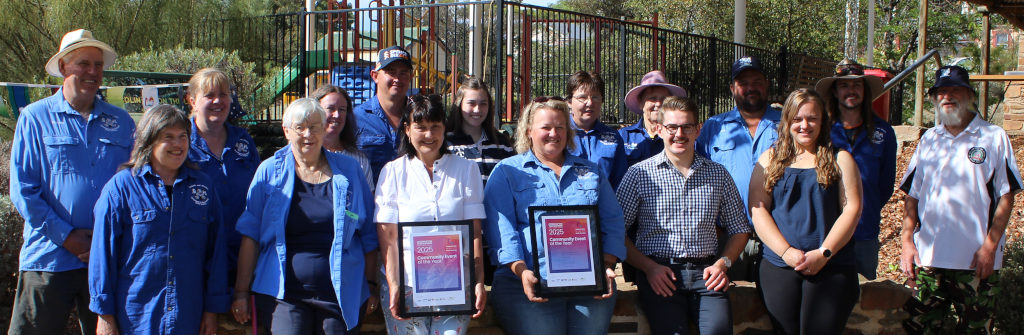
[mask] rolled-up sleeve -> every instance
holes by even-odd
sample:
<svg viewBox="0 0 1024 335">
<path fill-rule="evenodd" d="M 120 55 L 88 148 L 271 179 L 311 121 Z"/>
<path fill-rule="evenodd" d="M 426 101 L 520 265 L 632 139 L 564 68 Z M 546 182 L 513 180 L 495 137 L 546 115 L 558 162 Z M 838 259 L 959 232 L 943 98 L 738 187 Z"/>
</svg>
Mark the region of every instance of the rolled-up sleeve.
<svg viewBox="0 0 1024 335">
<path fill-rule="evenodd" d="M 491 248 L 492 260 L 496 260 L 498 264 L 507 264 L 524 259 L 522 243 L 517 228 L 517 216 L 515 205 L 518 194 L 515 194 L 509 180 L 508 170 L 514 169 L 511 166 L 499 163 L 492 172 L 485 187 L 484 197 L 486 212 L 486 226 L 484 230 L 487 241 Z"/>
</svg>

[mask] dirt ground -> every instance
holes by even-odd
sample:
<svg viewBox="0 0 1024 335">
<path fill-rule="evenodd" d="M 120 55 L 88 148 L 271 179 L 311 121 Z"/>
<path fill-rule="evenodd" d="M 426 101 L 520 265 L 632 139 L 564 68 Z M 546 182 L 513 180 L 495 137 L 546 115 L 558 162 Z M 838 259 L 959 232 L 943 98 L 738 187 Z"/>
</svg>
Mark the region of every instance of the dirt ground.
<svg viewBox="0 0 1024 335">
<path fill-rule="evenodd" d="M 899 239 L 903 215 L 905 193 L 897 189 L 892 197 L 882 211 L 882 219 L 879 237 L 881 245 L 879 264 L 877 271 L 879 278 L 888 278 L 901 284 L 907 279 L 898 268 L 901 248 Z M 1012 214 L 1006 232 L 1007 246 L 1024 238 L 1024 195 L 1018 193 L 1015 198 Z M 897 162 L 897 185 L 904 174 L 907 165 L 918 142 L 909 142 L 904 145 Z M 1019 169 L 1024 172 L 1024 135 L 1011 136 L 1011 142 L 1015 152 L 1016 161 Z"/>
</svg>

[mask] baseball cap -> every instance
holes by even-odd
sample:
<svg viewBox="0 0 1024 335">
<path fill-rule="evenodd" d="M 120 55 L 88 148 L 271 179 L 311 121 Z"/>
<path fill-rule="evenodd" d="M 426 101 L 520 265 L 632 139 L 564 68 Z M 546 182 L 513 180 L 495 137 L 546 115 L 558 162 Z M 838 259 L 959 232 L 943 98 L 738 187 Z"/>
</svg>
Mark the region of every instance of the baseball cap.
<svg viewBox="0 0 1024 335">
<path fill-rule="evenodd" d="M 763 68 L 760 62 L 757 58 L 750 56 L 745 56 L 738 59 L 733 63 L 731 70 L 731 79 L 734 80 L 741 73 L 746 70 L 755 70 L 764 74 Z"/>
<path fill-rule="evenodd" d="M 394 62 L 402 62 L 411 68 L 412 64 L 409 53 L 403 48 L 399 46 L 391 46 L 379 51 L 378 58 L 374 71 L 379 71 Z"/>
</svg>

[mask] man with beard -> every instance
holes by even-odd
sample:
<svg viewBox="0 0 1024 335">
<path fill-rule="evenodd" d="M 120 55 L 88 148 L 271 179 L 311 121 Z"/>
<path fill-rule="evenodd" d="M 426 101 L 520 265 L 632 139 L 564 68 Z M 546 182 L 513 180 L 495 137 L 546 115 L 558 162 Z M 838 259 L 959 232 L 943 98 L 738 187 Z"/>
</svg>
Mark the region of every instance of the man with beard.
<svg viewBox="0 0 1024 335">
<path fill-rule="evenodd" d="M 412 61 L 408 52 L 400 46 L 392 46 L 379 51 L 378 58 L 375 68 L 371 72 L 371 77 L 376 87 L 375 93 L 370 99 L 354 108 L 353 112 L 356 116 L 357 124 L 357 146 L 368 158 L 374 179 L 367 182 L 375 184 L 381 170 L 386 163 L 396 158 L 398 145 L 399 123 L 406 107 L 407 96 L 413 73 Z"/>
<path fill-rule="evenodd" d="M 836 66 L 835 76 L 820 79 L 815 86 L 817 92 L 827 101 L 826 105 L 831 117 L 835 122 L 831 129 L 832 146 L 848 151 L 853 156 L 859 170 L 862 182 L 862 213 L 853 237 L 857 272 L 871 280 L 875 280 L 880 245 L 878 239 L 881 211 L 894 191 L 896 168 L 897 144 L 895 134 L 891 126 L 875 115 L 870 103 L 881 94 L 883 86 L 880 77 L 865 75 L 863 67 L 855 61 L 845 59 Z"/>
<path fill-rule="evenodd" d="M 1022 183 L 1010 142 L 1004 130 L 980 118 L 975 105 L 976 94 L 970 85 L 967 70 L 957 66 L 945 66 L 937 70 L 935 83 L 928 93 L 936 109 L 939 124 L 924 133 L 909 164 L 900 188 L 906 192 L 903 225 L 901 234 L 902 250 L 900 265 L 905 275 L 915 280 L 919 291 L 918 299 L 909 299 L 905 308 L 912 317 L 903 324 L 909 333 L 951 331 L 958 334 L 990 333 L 992 329 L 991 315 L 994 298 L 993 287 L 1003 260 L 1004 232 L 1012 210 L 1014 193 L 1021 189 Z"/>
<path fill-rule="evenodd" d="M 704 123 L 702 131 L 696 141 L 696 149 L 697 153 L 725 167 L 735 182 L 744 204 L 748 203 L 749 184 L 751 175 L 758 157 L 773 145 L 778 136 L 777 129 L 781 114 L 779 110 L 768 106 L 767 95 L 768 83 L 761 65 L 756 58 L 748 56 L 739 59 L 732 65 L 730 90 L 737 106 L 731 111 L 711 117 Z M 731 279 L 736 280 L 754 281 L 758 264 L 753 258 L 760 253 L 760 243 L 755 236 L 748 243 L 740 257 L 730 269 L 728 274 Z M 749 214 L 744 207 L 750 226 Z"/>
</svg>

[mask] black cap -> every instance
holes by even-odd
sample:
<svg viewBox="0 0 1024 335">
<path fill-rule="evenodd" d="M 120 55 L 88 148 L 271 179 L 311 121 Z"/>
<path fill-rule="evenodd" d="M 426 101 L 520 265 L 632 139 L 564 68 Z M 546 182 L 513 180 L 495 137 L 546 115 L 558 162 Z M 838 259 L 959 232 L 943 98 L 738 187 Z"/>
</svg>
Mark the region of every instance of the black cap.
<svg viewBox="0 0 1024 335">
<path fill-rule="evenodd" d="M 390 64 L 397 61 L 404 63 L 412 69 L 412 62 L 409 53 L 403 48 L 399 46 L 392 46 L 387 48 L 386 48 L 379 51 L 378 58 L 374 71 L 378 71 L 384 68 Z"/>
<path fill-rule="evenodd" d="M 959 66 L 943 66 L 936 70 L 935 84 L 929 89 L 928 94 L 932 95 L 935 89 L 942 87 L 964 87 L 969 89 L 973 92 L 974 90 L 969 81 L 969 74 L 966 69 Z"/>
<path fill-rule="evenodd" d="M 746 70 L 755 70 L 764 74 L 764 70 L 761 64 L 757 58 L 750 56 L 746 56 L 736 60 L 733 64 L 731 70 L 731 77 L 733 81 L 741 73 Z"/>
</svg>

